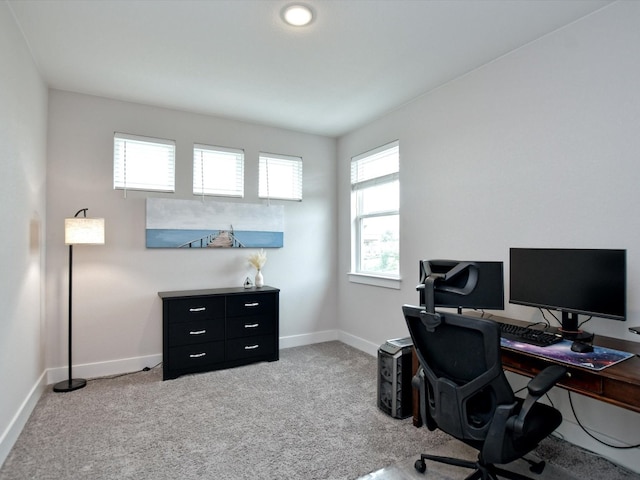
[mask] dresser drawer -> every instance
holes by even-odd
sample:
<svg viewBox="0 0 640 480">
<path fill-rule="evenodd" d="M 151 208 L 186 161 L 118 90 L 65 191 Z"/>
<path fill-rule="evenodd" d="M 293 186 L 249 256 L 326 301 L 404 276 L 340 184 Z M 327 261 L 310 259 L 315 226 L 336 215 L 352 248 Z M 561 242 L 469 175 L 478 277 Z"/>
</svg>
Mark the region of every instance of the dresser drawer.
<svg viewBox="0 0 640 480">
<path fill-rule="evenodd" d="M 270 334 L 275 331 L 275 319 L 273 315 L 268 314 L 243 317 L 235 317 L 227 319 L 227 334 L 228 338 L 236 338 Z"/>
<path fill-rule="evenodd" d="M 173 347 L 169 349 L 169 357 L 172 369 L 177 370 L 187 368 L 195 368 L 224 361 L 224 341 L 206 343 Z"/>
<path fill-rule="evenodd" d="M 170 300 L 168 308 L 169 314 L 169 323 L 192 321 L 208 319 L 214 319 L 218 318 L 223 320 L 225 315 L 225 301 L 224 297 L 194 297 L 180 299 Z"/>
<path fill-rule="evenodd" d="M 189 344 L 210 342 L 216 340 L 224 340 L 225 327 L 222 319 L 216 320 L 207 320 L 195 322 L 177 322 L 169 325 L 169 347 Z"/>
<path fill-rule="evenodd" d="M 239 339 L 227 340 L 227 360 L 237 360 L 268 355 L 272 355 L 274 352 L 275 345 L 273 335 L 265 335 Z"/>
<path fill-rule="evenodd" d="M 276 296 L 272 294 L 248 294 L 246 295 L 233 295 L 228 297 L 226 311 L 227 317 L 232 316 L 241 316 L 265 314 L 268 313 L 273 314 L 275 308 Z"/>
</svg>

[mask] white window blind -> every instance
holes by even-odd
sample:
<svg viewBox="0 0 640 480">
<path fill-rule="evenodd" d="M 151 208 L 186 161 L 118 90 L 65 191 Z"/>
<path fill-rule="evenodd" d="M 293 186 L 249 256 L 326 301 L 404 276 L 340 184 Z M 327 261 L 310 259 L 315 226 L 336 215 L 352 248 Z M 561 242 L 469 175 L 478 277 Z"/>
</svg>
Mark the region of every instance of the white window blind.
<svg viewBox="0 0 640 480">
<path fill-rule="evenodd" d="M 352 159 L 351 168 L 351 179 L 352 189 L 366 188 L 381 183 L 385 183 L 398 178 L 399 174 L 399 145 L 397 141 L 391 144 L 383 146 L 366 153 L 357 156 Z"/>
<path fill-rule="evenodd" d="M 396 141 L 352 158 L 351 167 L 352 213 L 352 273 L 395 278 L 399 277 L 399 143 Z"/>
<path fill-rule="evenodd" d="M 114 189 L 156 191 L 175 192 L 175 141 L 120 133 L 114 133 Z"/>
<path fill-rule="evenodd" d="M 302 201 L 302 177 L 303 171 L 302 158 L 293 156 L 260 153 L 259 158 L 259 198 L 266 198 Z"/>
<path fill-rule="evenodd" d="M 238 197 L 244 197 L 244 150 L 195 144 L 193 162 L 193 195 L 212 195 Z"/>
</svg>

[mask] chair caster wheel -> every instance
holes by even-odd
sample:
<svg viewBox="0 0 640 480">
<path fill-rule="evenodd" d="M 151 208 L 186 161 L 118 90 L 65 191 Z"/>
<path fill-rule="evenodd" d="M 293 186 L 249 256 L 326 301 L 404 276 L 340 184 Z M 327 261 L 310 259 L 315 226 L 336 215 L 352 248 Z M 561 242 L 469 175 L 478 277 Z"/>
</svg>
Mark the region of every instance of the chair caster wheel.
<svg viewBox="0 0 640 480">
<path fill-rule="evenodd" d="M 418 472 L 423 473 L 426 471 L 426 464 L 424 460 L 420 459 L 415 461 L 414 467 Z"/>
<path fill-rule="evenodd" d="M 536 462 L 532 463 L 529 469 L 532 472 L 537 474 L 541 474 L 543 471 L 546 465 L 545 461 L 539 461 L 541 462 Z"/>
</svg>

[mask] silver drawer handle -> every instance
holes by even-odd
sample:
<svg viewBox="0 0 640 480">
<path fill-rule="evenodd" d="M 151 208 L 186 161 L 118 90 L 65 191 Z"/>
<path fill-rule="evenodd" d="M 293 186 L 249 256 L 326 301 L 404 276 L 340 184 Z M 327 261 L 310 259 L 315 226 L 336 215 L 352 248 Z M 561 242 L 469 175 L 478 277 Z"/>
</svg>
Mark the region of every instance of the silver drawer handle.
<svg viewBox="0 0 640 480">
<path fill-rule="evenodd" d="M 244 328 L 255 328 L 259 326 L 259 323 L 255 323 L 253 324 L 246 324 L 245 323 Z"/>
<path fill-rule="evenodd" d="M 200 330 L 198 331 L 190 331 L 189 334 L 192 335 L 200 335 L 206 333 L 206 330 Z"/>
<path fill-rule="evenodd" d="M 190 358 L 198 358 L 206 356 L 206 353 L 202 352 L 204 353 L 194 354 L 189 354 Z"/>
<path fill-rule="evenodd" d="M 245 303 L 244 306 L 247 307 L 252 307 L 259 306 L 259 302 L 254 302 L 252 303 Z"/>
<path fill-rule="evenodd" d="M 189 311 L 192 312 L 198 312 L 205 311 L 206 309 L 206 307 L 198 307 L 194 308 L 190 308 Z"/>
<path fill-rule="evenodd" d="M 260 347 L 258 346 L 260 345 L 255 344 L 257 345 L 245 346 L 244 349 L 247 350 L 252 350 Z"/>
</svg>

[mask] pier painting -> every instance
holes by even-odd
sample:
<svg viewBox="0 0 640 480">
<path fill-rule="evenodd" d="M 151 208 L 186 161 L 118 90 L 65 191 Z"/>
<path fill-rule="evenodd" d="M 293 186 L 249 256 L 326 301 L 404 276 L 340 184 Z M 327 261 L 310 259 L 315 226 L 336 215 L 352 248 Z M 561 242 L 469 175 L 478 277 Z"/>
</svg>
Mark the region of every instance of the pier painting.
<svg viewBox="0 0 640 480">
<path fill-rule="evenodd" d="M 146 248 L 281 248 L 283 244 L 284 222 L 284 207 L 280 206 L 194 200 L 167 199 L 161 198 L 148 198 L 146 205 Z"/>
</svg>

